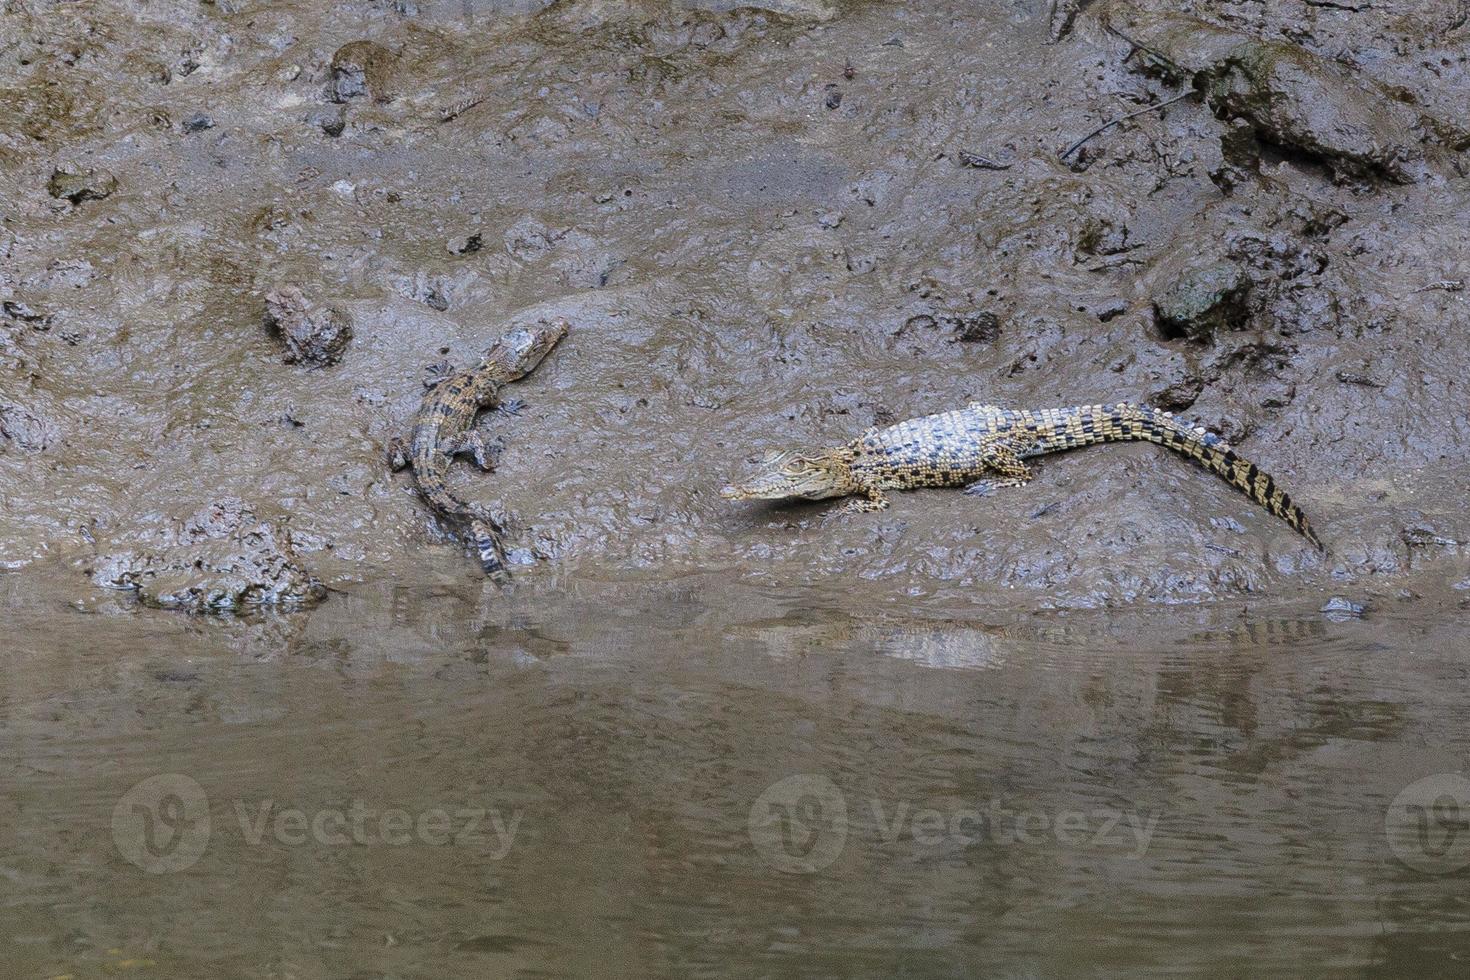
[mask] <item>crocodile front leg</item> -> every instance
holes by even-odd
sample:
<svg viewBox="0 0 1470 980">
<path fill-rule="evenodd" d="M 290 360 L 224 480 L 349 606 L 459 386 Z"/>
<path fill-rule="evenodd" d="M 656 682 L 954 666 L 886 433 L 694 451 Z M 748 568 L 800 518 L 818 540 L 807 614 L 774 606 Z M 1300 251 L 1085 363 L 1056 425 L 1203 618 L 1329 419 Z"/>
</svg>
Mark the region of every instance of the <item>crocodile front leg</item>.
<svg viewBox="0 0 1470 980">
<path fill-rule="evenodd" d="M 865 487 L 855 492 L 860 495 L 847 503 L 842 509 L 842 513 L 869 513 L 886 509 L 889 505 L 889 499 L 881 490 L 875 487 Z"/>
</svg>

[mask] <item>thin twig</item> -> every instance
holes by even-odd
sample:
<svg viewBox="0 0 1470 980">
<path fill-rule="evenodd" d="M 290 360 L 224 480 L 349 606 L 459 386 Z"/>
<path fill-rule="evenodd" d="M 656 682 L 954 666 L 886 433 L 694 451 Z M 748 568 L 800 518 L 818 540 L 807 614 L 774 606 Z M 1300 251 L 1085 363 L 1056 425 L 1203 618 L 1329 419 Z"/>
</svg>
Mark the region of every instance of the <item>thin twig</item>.
<svg viewBox="0 0 1470 980">
<path fill-rule="evenodd" d="M 1010 169 L 1014 163 L 998 161 L 980 154 L 961 150 L 959 154 L 959 162 L 966 167 L 977 169 L 1001 171 Z"/>
<path fill-rule="evenodd" d="M 446 123 L 453 120 L 463 113 L 481 104 L 488 98 L 488 94 L 482 93 L 465 98 L 441 109 L 438 115 L 440 123 Z"/>
<path fill-rule="evenodd" d="M 1072 144 L 1059 154 L 1059 159 L 1064 160 L 1087 142 L 1111 128 L 1119 124 L 1139 116 L 1165 108 L 1196 94 L 1194 90 L 1190 89 L 1182 94 L 1113 119 L 1106 122 Z"/>
</svg>

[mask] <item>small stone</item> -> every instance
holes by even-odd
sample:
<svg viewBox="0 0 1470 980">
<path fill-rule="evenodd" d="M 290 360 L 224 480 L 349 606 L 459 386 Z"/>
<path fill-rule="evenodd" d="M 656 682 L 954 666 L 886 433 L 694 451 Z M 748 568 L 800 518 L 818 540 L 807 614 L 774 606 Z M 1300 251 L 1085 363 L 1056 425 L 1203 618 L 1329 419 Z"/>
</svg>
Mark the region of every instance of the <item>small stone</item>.
<svg viewBox="0 0 1470 980">
<path fill-rule="evenodd" d="M 1234 261 L 1219 261 L 1187 270 L 1154 302 L 1157 323 L 1165 339 L 1184 339 L 1201 343 L 1210 343 L 1218 331 L 1241 327 L 1249 317 L 1246 301 L 1252 285 L 1245 269 Z"/>
<path fill-rule="evenodd" d="M 380 45 L 366 40 L 357 40 L 342 46 L 333 55 L 326 95 L 333 102 L 344 103 L 353 98 L 369 96 L 380 103 L 392 100 L 391 82 L 397 63 L 396 55 Z"/>
<path fill-rule="evenodd" d="M 204 113 L 196 113 L 186 118 L 181 125 L 184 133 L 188 134 L 201 132 L 215 127 L 216 124 L 212 117 Z"/>
<path fill-rule="evenodd" d="M 106 170 L 86 168 L 67 164 L 55 168 L 48 182 L 48 191 L 53 198 L 64 199 L 76 204 L 89 200 L 101 200 L 112 194 L 118 186 L 117 178 Z"/>
</svg>

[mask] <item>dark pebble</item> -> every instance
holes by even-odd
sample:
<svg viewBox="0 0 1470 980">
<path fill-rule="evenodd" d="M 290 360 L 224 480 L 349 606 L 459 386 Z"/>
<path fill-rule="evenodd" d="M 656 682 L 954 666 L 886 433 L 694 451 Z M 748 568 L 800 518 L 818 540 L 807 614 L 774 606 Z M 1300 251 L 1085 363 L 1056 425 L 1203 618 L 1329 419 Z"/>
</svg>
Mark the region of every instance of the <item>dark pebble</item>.
<svg viewBox="0 0 1470 980">
<path fill-rule="evenodd" d="M 325 110 L 314 115 L 310 121 L 326 135 L 333 138 L 339 137 L 344 132 L 346 123 L 346 113 L 340 109 L 335 110 Z"/>
<path fill-rule="evenodd" d="M 945 318 L 953 326 L 957 340 L 968 343 L 994 341 L 999 337 L 1002 331 L 1000 320 L 996 314 L 986 311 Z"/>
</svg>

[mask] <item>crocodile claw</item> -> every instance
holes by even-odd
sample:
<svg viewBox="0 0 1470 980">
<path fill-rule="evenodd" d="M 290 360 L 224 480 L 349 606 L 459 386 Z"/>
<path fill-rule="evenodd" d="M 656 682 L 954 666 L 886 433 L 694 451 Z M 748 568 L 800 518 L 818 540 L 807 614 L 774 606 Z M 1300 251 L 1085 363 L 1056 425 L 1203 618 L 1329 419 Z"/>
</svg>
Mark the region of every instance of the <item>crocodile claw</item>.
<svg viewBox="0 0 1470 980">
<path fill-rule="evenodd" d="M 425 371 L 428 376 L 424 380 L 423 384 L 426 389 L 432 389 L 454 373 L 454 366 L 449 361 L 441 361 L 426 367 Z"/>
</svg>

